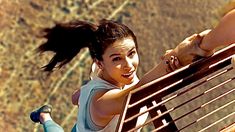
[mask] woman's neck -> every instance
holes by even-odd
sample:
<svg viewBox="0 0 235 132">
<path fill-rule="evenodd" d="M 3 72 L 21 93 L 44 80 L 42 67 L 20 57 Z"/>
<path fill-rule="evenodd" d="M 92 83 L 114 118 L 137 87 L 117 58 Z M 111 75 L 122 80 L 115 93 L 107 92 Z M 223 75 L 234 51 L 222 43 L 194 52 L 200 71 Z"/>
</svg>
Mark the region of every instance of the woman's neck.
<svg viewBox="0 0 235 132">
<path fill-rule="evenodd" d="M 118 82 L 113 79 L 105 74 L 101 71 L 100 73 L 99 71 L 98 77 L 116 86 L 122 89 L 122 87 L 123 89 L 125 85 Z"/>
</svg>

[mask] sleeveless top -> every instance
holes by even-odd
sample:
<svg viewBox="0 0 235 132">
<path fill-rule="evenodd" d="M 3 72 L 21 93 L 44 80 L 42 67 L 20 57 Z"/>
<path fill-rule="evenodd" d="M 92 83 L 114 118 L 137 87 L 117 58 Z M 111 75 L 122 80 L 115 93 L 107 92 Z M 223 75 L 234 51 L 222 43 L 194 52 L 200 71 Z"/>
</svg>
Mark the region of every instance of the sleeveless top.
<svg viewBox="0 0 235 132">
<path fill-rule="evenodd" d="M 98 126 L 92 121 L 90 113 L 90 106 L 91 100 L 95 93 L 99 90 L 104 90 L 120 89 L 120 88 L 100 78 L 96 76 L 98 74 L 94 74 L 94 76 L 91 76 L 91 80 L 86 84 L 81 87 L 80 95 L 79 100 L 79 109 L 77 119 L 76 128 L 76 132 L 111 132 L 115 131 L 119 118 L 120 115 L 115 115 L 113 118 L 104 128 L 100 126 Z M 139 80 L 137 76 L 135 76 L 134 81 L 132 84 L 128 85 L 125 86 L 124 89 L 136 84 Z M 141 124 L 147 119 L 147 115 L 145 113 L 145 116 L 141 118 L 143 119 L 137 119 L 140 120 L 142 123 Z M 139 124 L 138 121 L 137 120 L 137 124 Z"/>
<path fill-rule="evenodd" d="M 99 126 L 98 126 L 92 121 L 90 113 L 90 105 L 92 97 L 98 89 L 99 90 L 107 89 L 108 90 L 115 89 L 119 88 L 104 80 L 98 77 L 94 77 L 93 79 L 83 86 L 82 85 L 79 99 L 79 109 L 78 116 L 76 126 L 76 131 L 79 132 L 95 132 L 93 131 L 106 132 L 115 131 L 116 126 L 118 122 L 119 116 L 120 115 L 115 115 L 111 121 L 103 128 Z"/>
</svg>

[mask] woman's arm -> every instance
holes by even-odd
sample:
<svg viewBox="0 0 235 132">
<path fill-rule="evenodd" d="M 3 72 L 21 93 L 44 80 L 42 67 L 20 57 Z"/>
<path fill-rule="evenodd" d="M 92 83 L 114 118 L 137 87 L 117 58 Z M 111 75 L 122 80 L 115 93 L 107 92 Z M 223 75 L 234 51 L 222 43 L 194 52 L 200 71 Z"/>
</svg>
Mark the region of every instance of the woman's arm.
<svg viewBox="0 0 235 132">
<path fill-rule="evenodd" d="M 122 89 L 118 89 L 108 90 L 98 91 L 96 95 L 92 100 L 92 105 L 93 109 L 96 109 L 96 113 L 98 111 L 100 111 L 99 116 L 100 114 L 100 117 L 110 116 L 113 115 L 120 114 L 125 104 L 125 100 L 130 91 L 147 83 L 158 78 L 163 76 L 172 71 L 180 67 L 181 67 L 177 58 L 173 58 L 172 56 L 173 60 L 172 58 L 169 62 L 164 61 L 166 60 L 159 61 L 161 62 L 146 74 L 143 77 L 136 85 L 129 87 L 131 88 Z M 112 106 L 112 109 L 110 109 L 110 106 Z"/>
<path fill-rule="evenodd" d="M 72 104 L 75 105 L 79 105 L 78 102 L 80 95 L 80 88 L 78 89 L 73 92 L 71 100 L 72 100 Z"/>
<path fill-rule="evenodd" d="M 182 67 L 179 62 L 178 58 L 177 58 L 173 56 L 171 56 L 169 60 L 167 59 L 164 60 L 164 59 L 160 61 L 160 63 L 153 68 L 142 77 L 135 87 L 139 87 L 147 83 L 152 81 L 165 75 L 181 67 Z"/>
<path fill-rule="evenodd" d="M 174 66 L 172 64 L 180 66 L 179 62 L 178 62 L 173 58 L 171 60 L 171 56 L 177 55 L 177 57 L 181 57 L 178 59 L 184 59 L 188 55 L 190 59 L 187 60 L 187 64 L 193 60 L 196 55 L 206 56 L 211 55 L 210 51 L 219 46 L 228 44 L 233 43 L 235 39 L 234 35 L 235 35 L 234 31 L 232 31 L 235 26 L 231 24 L 235 22 L 234 17 L 235 14 L 234 11 L 224 17 L 219 25 L 204 38 L 198 34 L 193 35 L 187 38 L 178 46 L 173 51 L 168 54 L 170 57 L 166 59 L 161 61 L 159 64 L 146 74 L 144 76 L 137 84 L 129 88 L 120 90 L 120 89 L 109 90 L 99 91 L 96 95 L 92 100 L 92 109 L 95 109 L 94 114 L 98 116 L 93 116 L 93 118 L 98 125 L 104 126 L 109 120 L 113 115 L 120 114 L 125 104 L 126 97 L 130 91 L 145 84 L 166 74 L 169 73 L 168 69 L 174 69 Z M 166 65 L 165 60 L 169 60 L 167 61 L 172 65 Z M 223 32 L 229 36 L 227 37 L 223 36 Z M 102 121 L 98 120 L 102 117 Z M 219 37 L 215 39 L 212 37 Z M 228 22 L 231 20 L 233 22 Z M 225 26 L 225 29 L 222 27 Z"/>
<path fill-rule="evenodd" d="M 177 56 L 182 66 L 183 65 L 184 66 L 191 63 L 193 60 L 199 56 L 203 57 L 207 57 L 213 54 L 213 50 L 221 46 L 224 46 L 229 45 L 235 43 L 235 9 L 233 9 L 233 10 L 226 14 L 215 28 L 209 31 L 210 30 L 203 31 L 203 32 L 199 34 L 195 34 L 187 38 L 182 42 L 174 49 L 164 55 L 163 59 L 169 59 L 170 56 Z"/>
</svg>

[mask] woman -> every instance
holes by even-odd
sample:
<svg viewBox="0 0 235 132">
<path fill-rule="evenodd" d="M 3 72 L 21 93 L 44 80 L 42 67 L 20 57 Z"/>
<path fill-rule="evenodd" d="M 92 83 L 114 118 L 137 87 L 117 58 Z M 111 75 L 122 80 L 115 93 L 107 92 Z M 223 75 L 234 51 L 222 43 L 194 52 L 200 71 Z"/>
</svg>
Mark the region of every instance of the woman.
<svg viewBox="0 0 235 132">
<path fill-rule="evenodd" d="M 75 127 L 74 126 L 73 131 L 96 131 L 101 130 L 106 131 L 110 131 L 114 129 L 117 123 L 118 117 L 124 104 L 125 97 L 131 89 L 135 88 L 134 84 L 138 83 L 138 79 L 136 73 L 139 62 L 136 37 L 130 29 L 124 25 L 116 22 L 105 20 L 103 20 L 97 25 L 82 21 L 78 21 L 64 24 L 58 24 L 54 27 L 50 29 L 46 29 L 46 37 L 48 41 L 37 48 L 39 52 L 52 51 L 56 53 L 49 63 L 44 68 L 45 71 L 52 71 L 58 62 L 60 67 L 69 62 L 79 52 L 81 48 L 88 47 L 92 58 L 98 69 L 97 76 L 93 76 L 92 80 L 85 85 L 81 87 L 79 105 L 79 109 L 78 120 Z M 39 122 L 43 124 L 45 131 L 62 131 L 62 128 L 54 123 L 50 117 L 51 107 L 46 105 L 31 114 L 31 119 L 35 122 Z M 161 63 L 158 67 L 159 74 L 154 78 L 159 77 L 180 66 L 176 58 L 174 58 L 166 65 L 165 63 Z M 126 88 L 128 85 L 133 87 Z M 164 70 L 168 68 L 168 71 Z M 111 105 L 112 109 L 109 109 Z"/>
<path fill-rule="evenodd" d="M 180 67 L 180 64 L 186 64 L 192 61 L 196 56 L 200 56 L 204 57 L 210 55 L 212 50 L 205 46 L 204 40 L 200 34 L 189 37 L 173 50 L 165 55 L 160 63 L 149 72 L 139 81 L 137 80 L 136 72 L 139 62 L 136 37 L 130 29 L 124 25 L 112 21 L 102 20 L 98 26 L 87 22 L 79 21 L 72 23 L 62 24 L 58 24 L 51 29 L 47 29 L 45 37 L 49 40 L 38 48 L 39 52 L 50 51 L 54 51 L 56 54 L 45 68 L 44 71 L 52 71 L 58 62 L 60 67 L 67 63 L 84 47 L 88 47 L 92 58 L 99 69 L 97 76 L 95 77 L 85 85 L 81 87 L 79 102 L 79 107 L 78 120 L 72 131 L 113 131 L 117 124 L 118 117 L 125 103 L 126 97 L 131 90 L 166 74 Z M 50 118 L 51 106 L 46 105 L 31 113 L 31 118 L 34 122 L 38 122 L 42 123 L 44 127 L 44 131 L 63 131 L 63 129 Z M 187 59 L 182 59 L 181 54 L 188 55 Z M 175 56 L 179 56 L 180 62 L 178 60 Z M 125 88 L 126 85 L 130 85 L 131 87 Z M 194 49 L 189 51 L 189 48 L 193 48 Z M 226 41 L 223 45 L 228 44 Z M 221 21 L 220 25 L 224 25 Z M 209 34 L 213 33 L 213 29 Z M 235 15 L 233 12 L 233 18 Z"/>
</svg>

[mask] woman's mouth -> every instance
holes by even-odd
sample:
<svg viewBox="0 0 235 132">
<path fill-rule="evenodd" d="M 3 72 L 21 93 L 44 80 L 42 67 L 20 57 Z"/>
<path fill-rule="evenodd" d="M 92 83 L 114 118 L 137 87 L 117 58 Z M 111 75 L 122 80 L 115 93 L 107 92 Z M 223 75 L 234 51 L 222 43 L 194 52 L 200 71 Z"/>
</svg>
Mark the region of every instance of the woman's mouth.
<svg viewBox="0 0 235 132">
<path fill-rule="evenodd" d="M 121 75 L 124 77 L 127 78 L 132 78 L 134 71 L 130 72 L 127 73 Z"/>
</svg>

